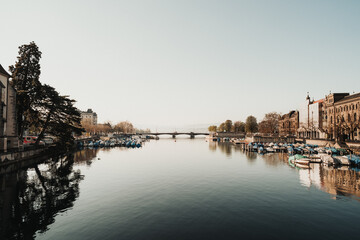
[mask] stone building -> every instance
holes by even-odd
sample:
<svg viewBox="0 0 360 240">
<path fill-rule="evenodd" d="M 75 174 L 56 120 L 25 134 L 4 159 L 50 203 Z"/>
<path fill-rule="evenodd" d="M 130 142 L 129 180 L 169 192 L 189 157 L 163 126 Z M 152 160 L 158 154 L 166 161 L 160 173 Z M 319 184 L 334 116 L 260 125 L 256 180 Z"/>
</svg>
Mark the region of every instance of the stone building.
<svg viewBox="0 0 360 240">
<path fill-rule="evenodd" d="M 326 134 L 328 139 L 334 139 L 338 141 L 353 140 L 360 140 L 360 93 L 350 95 L 349 93 L 332 93 L 325 97 L 323 112 L 323 123 Z"/>
<path fill-rule="evenodd" d="M 14 148 L 18 147 L 19 141 L 18 142 L 16 119 L 16 92 L 14 88 L 9 84 L 9 78 L 11 77 L 4 69 L 0 64 L 0 85 L 1 90 L 0 123 L 0 151 L 6 151 L 7 149 Z"/>
<path fill-rule="evenodd" d="M 279 135 L 282 136 L 295 136 L 299 127 L 299 112 L 293 110 L 288 113 L 281 116 L 279 120 Z"/>
<path fill-rule="evenodd" d="M 326 138 L 326 133 L 323 127 L 323 118 L 324 98 L 316 101 L 310 99 L 309 95 L 307 95 L 305 104 L 300 108 L 299 113 L 299 127 L 297 131 L 298 133 L 298 137 L 302 138 L 315 139 L 322 139 Z"/>
<path fill-rule="evenodd" d="M 83 112 L 81 112 L 81 118 L 83 123 L 85 123 L 93 125 L 97 125 L 97 115 L 96 113 L 91 110 L 93 109 L 88 109 L 87 111 Z"/>
</svg>

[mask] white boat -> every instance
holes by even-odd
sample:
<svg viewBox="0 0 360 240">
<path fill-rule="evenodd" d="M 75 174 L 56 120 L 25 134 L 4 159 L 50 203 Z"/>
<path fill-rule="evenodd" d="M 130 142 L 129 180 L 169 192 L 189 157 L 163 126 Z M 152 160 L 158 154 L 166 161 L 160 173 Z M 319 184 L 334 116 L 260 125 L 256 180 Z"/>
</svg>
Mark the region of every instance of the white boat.
<svg viewBox="0 0 360 240">
<path fill-rule="evenodd" d="M 351 165 L 351 163 L 349 159 L 345 156 L 334 156 L 334 159 L 338 161 L 340 161 L 338 162 L 342 165 L 347 165 L 345 166 Z"/>
<path fill-rule="evenodd" d="M 266 150 L 268 153 L 273 153 L 276 151 L 271 147 L 267 147 Z"/>
<path fill-rule="evenodd" d="M 309 165 L 309 164 L 311 160 L 312 159 L 305 158 L 301 158 L 303 159 L 296 159 L 295 162 L 296 164 Z"/>
<path fill-rule="evenodd" d="M 240 139 L 232 139 L 232 143 L 236 145 L 238 145 L 242 143 Z"/>
<path fill-rule="evenodd" d="M 318 157 L 319 155 L 324 165 L 331 166 L 336 165 L 336 163 L 334 159 L 331 155 L 325 154 L 318 154 Z"/>
</svg>

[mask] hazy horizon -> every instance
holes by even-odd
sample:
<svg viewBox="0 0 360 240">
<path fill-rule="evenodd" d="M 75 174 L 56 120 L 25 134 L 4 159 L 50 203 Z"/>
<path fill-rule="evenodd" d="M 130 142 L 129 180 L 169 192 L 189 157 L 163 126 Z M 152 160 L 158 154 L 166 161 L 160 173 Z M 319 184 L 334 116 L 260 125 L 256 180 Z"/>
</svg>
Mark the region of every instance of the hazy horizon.
<svg viewBox="0 0 360 240">
<path fill-rule="evenodd" d="M 0 63 L 7 71 L 9 65 L 15 64 L 19 46 L 34 41 L 42 52 L 40 82 L 52 85 L 63 95 L 68 95 L 77 101 L 76 105 L 80 110 L 93 109 L 98 115 L 99 122 L 110 121 L 114 123 L 127 120 L 140 128 L 178 128 L 191 125 L 219 124 L 227 119 L 245 121 L 247 116 L 252 115 L 261 120 L 265 113 L 274 111 L 284 113 L 298 108 L 305 99 L 307 91 L 316 99 L 322 98 L 330 92 L 359 92 L 360 60 L 360 1 L 204 1 L 167 1 L 163 0 L 147 1 L 50 1 L 40 0 L 36 1 L 2 1 L 1 27 L 4 34 L 0 46 Z"/>
</svg>

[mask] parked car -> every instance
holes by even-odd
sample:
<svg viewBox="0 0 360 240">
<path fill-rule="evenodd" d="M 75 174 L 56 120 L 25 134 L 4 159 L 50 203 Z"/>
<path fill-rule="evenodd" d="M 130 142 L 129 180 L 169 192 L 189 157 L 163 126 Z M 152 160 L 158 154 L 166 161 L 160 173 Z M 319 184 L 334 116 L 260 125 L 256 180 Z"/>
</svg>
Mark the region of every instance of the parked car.
<svg viewBox="0 0 360 240">
<path fill-rule="evenodd" d="M 23 144 L 26 146 L 35 144 L 36 140 L 37 140 L 37 136 L 24 136 L 23 139 Z M 44 146 L 45 144 L 45 142 L 44 141 L 40 141 L 39 144 L 40 145 Z"/>
</svg>

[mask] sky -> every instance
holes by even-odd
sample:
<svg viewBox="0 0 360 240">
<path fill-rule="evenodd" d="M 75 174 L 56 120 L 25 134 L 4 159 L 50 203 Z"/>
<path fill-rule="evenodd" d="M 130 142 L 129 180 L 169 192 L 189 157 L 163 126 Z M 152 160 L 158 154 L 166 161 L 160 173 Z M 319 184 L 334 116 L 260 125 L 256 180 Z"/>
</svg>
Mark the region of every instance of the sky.
<svg viewBox="0 0 360 240">
<path fill-rule="evenodd" d="M 247 116 L 254 115 L 260 121 L 266 113 L 274 111 L 284 114 L 293 109 L 298 109 L 305 100 L 308 91 L 314 99 L 319 99 L 332 92 L 360 92 L 360 1 L 305 0 L 301 1 L 289 0 L 278 1 L 274 0 L 241 1 L 219 0 L 148 0 L 144 1 L 132 0 L 79 0 L 75 1 L 59 0 L 23 0 L 0 0 L 1 14 L 0 64 L 6 69 L 15 64 L 19 46 L 34 41 L 42 52 L 40 81 L 55 87 L 62 95 L 68 95 L 77 101 L 76 105 L 80 110 L 92 109 L 97 113 L 99 122 L 131 121 L 136 127 L 156 129 L 219 124 L 227 119 L 245 121 Z"/>
</svg>

